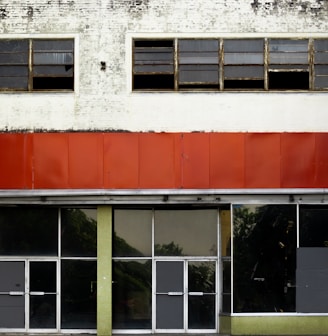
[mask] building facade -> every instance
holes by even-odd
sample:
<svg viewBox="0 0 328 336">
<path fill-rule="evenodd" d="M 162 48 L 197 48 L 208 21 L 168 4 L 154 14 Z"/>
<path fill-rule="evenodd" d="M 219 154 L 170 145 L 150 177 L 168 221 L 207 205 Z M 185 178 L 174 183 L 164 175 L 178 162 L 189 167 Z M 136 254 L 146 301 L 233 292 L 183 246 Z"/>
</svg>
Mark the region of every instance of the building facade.
<svg viewBox="0 0 328 336">
<path fill-rule="evenodd" d="M 0 332 L 131 334 L 162 333 L 256 335 L 327 334 L 328 326 L 328 249 L 328 192 L 328 118 L 326 109 L 328 85 L 328 3 L 322 0 L 246 1 L 80 0 L 0 1 L 0 273 Z"/>
</svg>

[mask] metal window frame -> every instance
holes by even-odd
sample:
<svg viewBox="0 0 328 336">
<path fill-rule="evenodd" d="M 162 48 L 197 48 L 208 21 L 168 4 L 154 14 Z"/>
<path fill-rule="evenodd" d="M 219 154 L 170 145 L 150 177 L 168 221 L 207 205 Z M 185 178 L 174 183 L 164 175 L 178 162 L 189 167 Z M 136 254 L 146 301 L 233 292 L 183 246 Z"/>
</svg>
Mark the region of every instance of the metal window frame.
<svg viewBox="0 0 328 336">
<path fill-rule="evenodd" d="M 133 57 L 134 57 L 133 41 L 138 40 L 145 39 L 170 39 L 174 41 L 174 88 L 162 90 L 160 89 L 135 89 L 129 85 L 132 91 L 137 92 L 144 92 L 149 91 L 153 92 L 164 91 L 174 92 L 187 91 L 197 92 L 198 91 L 208 91 L 229 92 L 233 91 L 252 92 L 256 91 L 265 92 L 275 91 L 284 92 L 302 91 L 305 92 L 323 92 L 328 90 L 328 87 L 326 88 L 315 89 L 314 84 L 315 75 L 314 72 L 314 50 L 313 46 L 314 40 L 323 39 L 328 39 L 327 35 L 321 34 L 293 34 L 270 34 L 272 35 L 265 34 L 261 35 L 253 33 L 255 34 L 241 34 L 237 36 L 237 34 L 223 34 L 219 37 L 213 34 L 193 34 L 193 36 L 185 34 L 178 34 L 175 36 L 164 34 L 151 34 L 151 37 L 138 37 L 137 33 L 130 37 L 132 44 L 132 52 L 130 51 L 132 58 L 132 78 L 131 83 L 133 83 L 134 69 Z M 245 39 L 263 39 L 264 43 L 264 72 L 263 76 L 264 80 L 264 84 L 263 89 L 255 88 L 249 88 L 225 89 L 224 84 L 224 39 Z M 218 40 L 219 44 L 219 49 L 218 82 L 219 84 L 217 88 L 196 87 L 184 88 L 179 88 L 178 78 L 179 74 L 179 58 L 178 41 L 187 39 L 192 40 Z M 309 72 L 309 89 L 304 89 L 291 88 L 285 89 L 269 89 L 269 72 L 276 72 L 269 69 L 269 63 L 270 53 L 268 45 L 271 39 L 302 40 L 307 40 L 308 44 L 308 70 L 305 71 L 286 69 L 286 72 Z M 241 81 L 246 78 L 240 78 Z M 248 79 L 253 81 L 253 78 Z"/>
<path fill-rule="evenodd" d="M 66 34 L 55 35 L 49 34 L 4 34 L 1 36 L 1 40 L 28 40 L 28 86 L 26 90 L 18 89 L 0 89 L 0 93 L 13 92 L 29 92 L 27 93 L 36 92 L 45 92 L 49 93 L 60 92 L 78 92 L 78 72 L 76 69 L 78 50 L 78 35 Z M 33 78 L 36 76 L 33 76 L 33 40 L 52 40 L 56 41 L 65 40 L 73 40 L 73 71 L 72 76 L 68 76 L 67 78 L 73 78 L 73 85 L 72 89 L 47 89 L 43 90 L 39 89 L 33 89 Z"/>
</svg>

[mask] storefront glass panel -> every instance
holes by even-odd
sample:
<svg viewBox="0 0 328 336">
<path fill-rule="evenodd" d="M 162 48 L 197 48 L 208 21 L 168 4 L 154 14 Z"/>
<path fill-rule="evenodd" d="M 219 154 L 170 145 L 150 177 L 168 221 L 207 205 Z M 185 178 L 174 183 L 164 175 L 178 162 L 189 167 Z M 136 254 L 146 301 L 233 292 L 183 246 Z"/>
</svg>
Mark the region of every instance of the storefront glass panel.
<svg viewBox="0 0 328 336">
<path fill-rule="evenodd" d="M 97 209 L 61 209 L 61 221 L 62 243 L 62 256 L 96 257 L 97 245 L 96 239 L 97 233 Z"/>
<path fill-rule="evenodd" d="M 64 329 L 96 329 L 96 303 L 97 289 L 96 285 L 97 275 L 97 266 L 96 261 L 90 260 L 62 260 L 61 265 L 61 327 Z"/>
<path fill-rule="evenodd" d="M 128 257 L 133 257 L 152 256 L 152 210 L 115 210 L 114 215 L 113 255 L 117 257 L 123 256 Z"/>
<path fill-rule="evenodd" d="M 155 230 L 154 234 L 155 244 L 155 256 L 217 256 L 217 210 L 155 210 Z M 195 239 L 197 239 L 197 244 L 195 244 Z"/>
<path fill-rule="evenodd" d="M 295 281 L 296 259 L 296 205 L 235 205 L 233 209 L 233 239 L 234 299 L 234 312 L 295 312 Z"/>
<path fill-rule="evenodd" d="M 300 235 L 299 233 L 300 241 L 300 247 L 328 247 L 328 206 L 318 205 L 301 205 L 300 208 Z"/>
<path fill-rule="evenodd" d="M 128 260 L 123 261 L 113 261 L 113 329 L 150 329 L 152 325 L 152 271 L 151 260 Z"/>
<path fill-rule="evenodd" d="M 51 208 L 25 207 L 2 207 L 0 210 L 0 254 L 4 256 L 19 256 L 28 255 L 33 256 L 37 255 L 50 256 L 58 256 L 58 209 Z"/>
</svg>

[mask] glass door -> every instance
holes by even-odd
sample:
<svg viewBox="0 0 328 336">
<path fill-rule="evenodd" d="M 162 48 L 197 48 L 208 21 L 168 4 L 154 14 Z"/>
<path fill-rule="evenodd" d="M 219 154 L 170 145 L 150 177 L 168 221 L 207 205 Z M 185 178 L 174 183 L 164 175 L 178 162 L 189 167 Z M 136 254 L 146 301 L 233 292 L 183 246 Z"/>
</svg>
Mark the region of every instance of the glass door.
<svg viewBox="0 0 328 336">
<path fill-rule="evenodd" d="M 163 332 L 179 332 L 184 331 L 197 332 L 214 332 L 217 328 L 216 320 L 217 312 L 216 269 L 216 260 L 173 260 L 171 261 L 156 261 L 156 330 Z"/>
<path fill-rule="evenodd" d="M 188 261 L 188 329 L 209 330 L 216 329 L 216 305 L 217 307 L 216 298 L 217 298 L 216 291 L 216 261 Z"/>
<path fill-rule="evenodd" d="M 28 290 L 29 298 L 29 329 L 57 329 L 57 261 L 44 261 L 29 261 L 29 292 Z"/>
<path fill-rule="evenodd" d="M 156 266 L 156 329 L 175 331 L 180 331 L 184 329 L 184 261 L 157 261 Z"/>
<path fill-rule="evenodd" d="M 25 328 L 25 261 L 1 261 L 0 266 L 0 329 L 6 329 L 8 328 L 17 329 Z"/>
</svg>

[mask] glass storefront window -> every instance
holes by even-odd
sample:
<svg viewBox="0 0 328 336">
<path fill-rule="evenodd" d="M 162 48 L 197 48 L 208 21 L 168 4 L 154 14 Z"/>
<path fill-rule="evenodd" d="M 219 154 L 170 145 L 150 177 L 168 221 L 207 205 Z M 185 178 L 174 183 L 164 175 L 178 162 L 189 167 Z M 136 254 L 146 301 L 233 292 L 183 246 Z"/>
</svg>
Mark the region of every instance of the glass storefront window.
<svg viewBox="0 0 328 336">
<path fill-rule="evenodd" d="M 76 208 L 74 209 L 61 209 L 61 228 L 62 250 L 62 256 L 66 257 L 71 256 L 95 257 L 97 249 L 97 209 L 80 209 Z"/>
<path fill-rule="evenodd" d="M 113 329 L 150 329 L 152 320 L 152 271 L 151 260 L 132 260 L 116 261 L 113 262 Z"/>
<path fill-rule="evenodd" d="M 154 235 L 155 243 L 155 255 L 160 256 L 217 256 L 217 210 L 155 210 L 155 231 Z M 195 239 L 197 239 L 197 244 L 195 244 Z"/>
<path fill-rule="evenodd" d="M 50 208 L 26 207 L 2 207 L 0 210 L 0 255 L 7 256 L 21 256 L 28 255 L 33 256 L 37 255 L 50 256 L 58 256 L 58 209 Z"/>
<path fill-rule="evenodd" d="M 316 205 L 301 205 L 300 208 L 300 247 L 328 247 L 328 206 Z"/>
<path fill-rule="evenodd" d="M 117 257 L 131 257 L 152 256 L 152 210 L 115 210 L 114 215 L 113 253 L 113 255 Z"/>
<path fill-rule="evenodd" d="M 62 260 L 61 265 L 61 327 L 64 329 L 96 329 L 96 321 L 97 275 L 97 262 L 92 260 Z"/>
<path fill-rule="evenodd" d="M 234 312 L 295 312 L 295 281 L 296 259 L 296 205 L 235 205 L 233 209 L 233 247 L 234 290 L 233 295 Z"/>
</svg>

